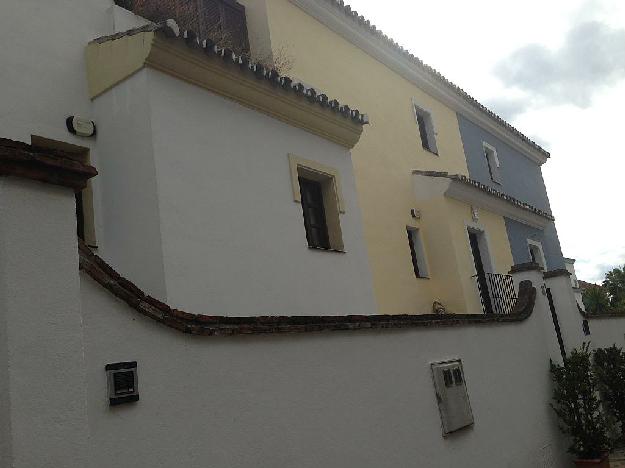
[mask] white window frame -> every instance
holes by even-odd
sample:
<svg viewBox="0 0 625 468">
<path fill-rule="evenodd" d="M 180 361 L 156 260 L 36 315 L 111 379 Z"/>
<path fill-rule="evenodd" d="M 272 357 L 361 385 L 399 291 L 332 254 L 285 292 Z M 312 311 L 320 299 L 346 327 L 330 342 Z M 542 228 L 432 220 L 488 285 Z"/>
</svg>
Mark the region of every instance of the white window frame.
<svg viewBox="0 0 625 468">
<path fill-rule="evenodd" d="M 417 263 L 419 270 L 419 274 L 418 279 L 428 279 L 430 278 L 427 258 L 420 228 L 413 226 L 408 225 L 406 228 L 408 232 L 410 232 L 417 259 Z M 411 261 L 412 264 L 412 258 Z"/>
<path fill-rule="evenodd" d="M 532 256 L 531 251 L 532 246 L 538 248 L 538 263 L 540 267 L 545 271 L 547 267 L 546 265 L 546 261 L 543 248 L 541 242 L 531 239 L 527 239 L 528 248 L 528 252 L 530 255 L 530 261 Z"/>
<path fill-rule="evenodd" d="M 417 103 L 413 97 L 412 102 L 412 107 L 415 120 L 417 127 L 417 132 L 421 140 L 421 138 L 418 120 L 419 114 L 424 120 L 426 133 L 428 141 L 428 149 L 423 145 L 423 141 L 421 141 L 423 148 L 427 151 L 438 156 L 439 154 L 437 143 L 437 133 L 435 129 L 432 112 Z"/>
<path fill-rule="evenodd" d="M 501 184 L 501 173 L 500 169 L 501 165 L 497 152 L 496 148 L 492 145 L 484 141 L 482 142 L 483 150 L 483 154 L 489 167 L 490 177 L 492 181 L 498 184 Z M 491 158 L 491 154 L 492 156 L 492 161 Z"/>
</svg>

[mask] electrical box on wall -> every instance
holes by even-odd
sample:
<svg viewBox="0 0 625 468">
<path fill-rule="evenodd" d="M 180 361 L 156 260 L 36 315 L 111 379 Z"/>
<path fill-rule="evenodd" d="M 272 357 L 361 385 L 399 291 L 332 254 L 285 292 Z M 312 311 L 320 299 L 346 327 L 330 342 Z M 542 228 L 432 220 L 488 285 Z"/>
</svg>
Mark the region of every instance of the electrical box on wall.
<svg viewBox="0 0 625 468">
<path fill-rule="evenodd" d="M 106 365 L 105 368 L 107 374 L 107 378 L 109 402 L 111 406 L 115 406 L 125 403 L 135 402 L 139 400 L 138 385 L 137 364 L 136 360 L 131 362 L 122 362 Z"/>
<path fill-rule="evenodd" d="M 466 386 L 463 369 L 461 361 L 459 359 L 433 363 L 431 365 L 432 375 L 442 424 L 443 436 L 445 436 L 461 429 L 473 425 L 474 421 Z"/>
</svg>

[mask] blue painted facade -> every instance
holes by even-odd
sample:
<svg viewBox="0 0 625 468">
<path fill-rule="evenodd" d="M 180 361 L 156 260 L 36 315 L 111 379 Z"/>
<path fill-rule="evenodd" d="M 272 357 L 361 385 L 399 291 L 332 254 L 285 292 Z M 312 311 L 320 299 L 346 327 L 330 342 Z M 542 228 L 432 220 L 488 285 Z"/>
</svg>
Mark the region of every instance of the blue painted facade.
<svg viewBox="0 0 625 468">
<path fill-rule="evenodd" d="M 544 211 L 551 212 L 549 201 L 540 166 L 501 140 L 464 117 L 458 113 L 458 121 L 469 173 L 469 177 L 493 188 L 530 204 Z M 548 270 L 560 269 L 565 268 L 564 261 L 555 225 L 552 221 L 544 230 L 537 229 L 511 219 L 505 218 L 506 227 L 513 257 L 515 264 L 524 263 L 530 261 L 530 256 L 527 240 L 532 239 L 541 242 Z M 496 183 L 491 179 L 488 165 L 483 146 L 484 142 L 496 148 L 497 154 L 500 164 L 499 170 L 501 184 Z"/>
</svg>

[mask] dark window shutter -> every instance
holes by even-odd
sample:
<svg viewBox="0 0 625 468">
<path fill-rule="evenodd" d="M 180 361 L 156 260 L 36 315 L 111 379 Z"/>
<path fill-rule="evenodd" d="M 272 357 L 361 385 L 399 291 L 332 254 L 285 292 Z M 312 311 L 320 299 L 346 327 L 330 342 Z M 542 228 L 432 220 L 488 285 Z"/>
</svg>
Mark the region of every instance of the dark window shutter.
<svg viewBox="0 0 625 468">
<path fill-rule="evenodd" d="M 418 259 L 414 243 L 414 234 L 412 230 L 408 229 L 407 228 L 407 232 L 409 244 L 415 276 L 418 278 L 420 277 L 420 272 L 418 264 Z"/>
<path fill-rule="evenodd" d="M 302 207 L 307 240 L 310 247 L 329 249 L 330 245 L 323 200 L 322 188 L 319 182 L 299 177 L 299 181 Z"/>
<path fill-rule="evenodd" d="M 461 374 L 460 368 L 455 368 L 453 369 L 453 373 L 454 381 L 455 385 L 460 385 L 463 383 L 462 372 Z"/>
<path fill-rule="evenodd" d="M 427 133 L 427 129 L 425 119 L 423 115 L 419 114 L 417 114 L 417 120 L 421 139 L 423 148 L 429 151 L 430 150 L 430 146 Z"/>
</svg>

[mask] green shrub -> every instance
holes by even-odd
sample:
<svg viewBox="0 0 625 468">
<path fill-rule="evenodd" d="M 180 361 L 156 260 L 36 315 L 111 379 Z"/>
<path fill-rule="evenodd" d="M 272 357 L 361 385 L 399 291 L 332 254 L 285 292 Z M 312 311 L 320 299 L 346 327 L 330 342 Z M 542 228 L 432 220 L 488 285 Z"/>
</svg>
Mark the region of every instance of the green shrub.
<svg viewBox="0 0 625 468">
<path fill-rule="evenodd" d="M 569 451 L 582 459 L 600 458 L 602 452 L 608 448 L 607 426 L 598 396 L 598 382 L 594 373 L 588 344 L 584 344 L 580 349 L 574 349 L 564 361 L 564 365 L 559 365 L 551 362 L 551 373 L 554 383 L 553 404 L 551 405 L 559 418 L 561 431 L 570 436 L 572 441 Z"/>
<path fill-rule="evenodd" d="M 602 399 L 606 410 L 611 413 L 620 425 L 621 439 L 625 443 L 625 352 L 620 348 L 613 346 L 609 348 L 597 349 L 594 353 L 594 369 Z"/>
<path fill-rule="evenodd" d="M 605 289 L 598 286 L 593 286 L 583 291 L 582 298 L 586 311 L 591 314 L 599 314 L 609 312 L 610 308 L 610 299 Z"/>
</svg>

